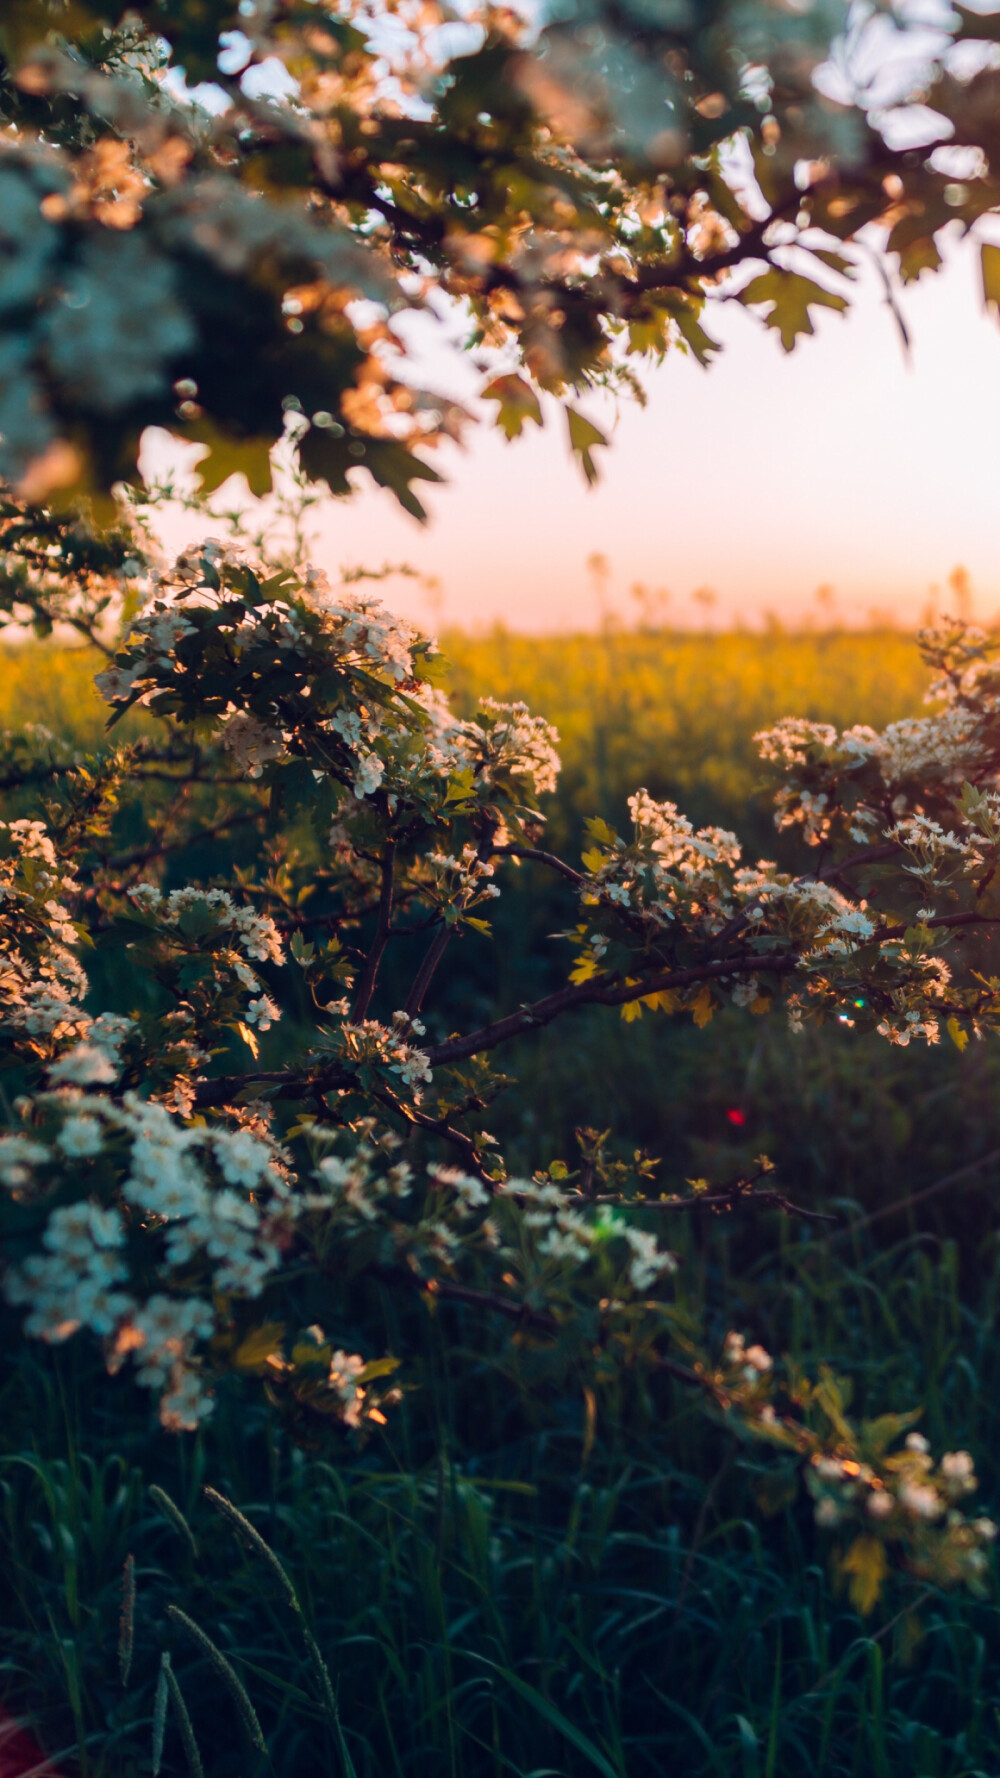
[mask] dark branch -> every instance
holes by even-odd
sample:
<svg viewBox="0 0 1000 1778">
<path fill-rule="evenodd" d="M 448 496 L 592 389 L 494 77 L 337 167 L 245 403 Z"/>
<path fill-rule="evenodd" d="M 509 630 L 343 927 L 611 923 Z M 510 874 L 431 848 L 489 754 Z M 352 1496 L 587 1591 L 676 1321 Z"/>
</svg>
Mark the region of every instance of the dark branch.
<svg viewBox="0 0 1000 1778">
<path fill-rule="evenodd" d="M 495 848 L 493 856 L 507 856 L 539 862 L 560 874 L 578 887 L 587 879 L 556 855 L 541 849 L 514 845 L 507 845 Z"/>
<path fill-rule="evenodd" d="M 545 1311 L 536 1309 L 527 1304 L 481 1291 L 444 1278 L 424 1278 L 403 1268 L 372 1267 L 372 1271 L 377 1278 L 388 1285 L 418 1290 L 430 1297 L 464 1304 L 491 1311 L 520 1324 L 534 1326 L 556 1335 L 561 1325 L 557 1318 Z M 678 1380 L 715 1396 L 718 1390 L 713 1380 L 701 1372 L 693 1370 L 657 1353 L 650 1358 L 656 1368 Z"/>
<path fill-rule="evenodd" d="M 588 1004 L 616 1006 L 643 999 L 652 994 L 696 985 L 701 982 L 745 973 L 789 974 L 799 966 L 798 953 L 775 957 L 746 957 L 709 962 L 684 970 L 666 970 L 631 984 L 601 983 L 600 979 L 562 989 L 463 1037 L 455 1037 L 427 1051 L 431 1066 L 454 1063 L 493 1048 L 530 1029 L 547 1025 L 571 1008 Z"/>
<path fill-rule="evenodd" d="M 393 907 L 396 843 L 388 839 L 381 863 L 380 892 L 376 929 L 363 967 L 351 1018 L 358 1023 L 366 1017 L 376 983 L 379 969 L 389 936 Z"/>
<path fill-rule="evenodd" d="M 680 1213 L 691 1213 L 706 1209 L 718 1212 L 726 1212 L 738 1207 L 779 1209 L 785 1214 L 812 1221 L 835 1223 L 839 1220 L 836 1216 L 804 1208 L 773 1189 L 757 1191 L 738 1186 L 726 1191 L 682 1197 L 625 1199 L 620 1194 L 578 1195 L 580 1205 L 613 1205 L 647 1210 Z"/>
<path fill-rule="evenodd" d="M 436 933 L 429 946 L 419 967 L 406 1002 L 405 1011 L 411 1019 L 418 1016 L 425 996 L 451 937 L 451 928 L 442 926 Z"/>
</svg>

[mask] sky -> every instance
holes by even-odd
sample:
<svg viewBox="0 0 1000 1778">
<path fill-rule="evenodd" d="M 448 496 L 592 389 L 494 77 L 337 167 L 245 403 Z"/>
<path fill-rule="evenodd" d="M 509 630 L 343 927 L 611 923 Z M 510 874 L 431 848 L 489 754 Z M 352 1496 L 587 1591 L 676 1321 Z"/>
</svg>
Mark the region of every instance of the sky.
<svg viewBox="0 0 1000 1778">
<path fill-rule="evenodd" d="M 648 405 L 590 403 L 587 412 L 613 432 L 597 488 L 587 488 L 567 448 L 563 419 L 553 407 L 546 426 L 511 444 L 487 427 L 469 427 L 467 444 L 435 456 L 448 485 L 421 490 L 431 520 L 421 527 L 360 472 L 354 500 L 326 500 L 316 515 L 314 556 L 326 569 L 408 563 L 416 572 L 385 587 L 386 601 L 427 628 L 493 626 L 541 632 L 594 627 L 610 609 L 630 623 L 640 614 L 633 584 L 667 595 L 657 606 L 668 622 L 696 627 L 804 621 L 866 623 L 877 612 L 907 626 L 920 618 L 958 564 L 968 571 L 975 616 L 1000 615 L 1000 323 L 983 313 L 976 249 L 952 245 L 945 273 L 923 278 L 901 297 L 913 347 L 907 359 L 875 273 L 865 274 L 848 317 L 819 312 L 816 335 L 785 356 L 776 337 L 734 303 L 715 304 L 709 328 L 726 348 L 708 371 L 676 352 L 644 376 Z M 174 516 L 165 527 L 171 544 L 204 529 Z M 609 564 L 603 580 L 586 566 L 596 552 Z"/>
</svg>

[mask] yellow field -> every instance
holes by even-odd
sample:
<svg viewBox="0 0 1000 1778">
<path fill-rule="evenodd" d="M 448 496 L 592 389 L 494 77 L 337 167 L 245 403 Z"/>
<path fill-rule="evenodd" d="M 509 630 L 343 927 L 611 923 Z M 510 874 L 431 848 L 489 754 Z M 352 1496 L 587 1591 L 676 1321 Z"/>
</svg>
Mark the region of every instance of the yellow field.
<svg viewBox="0 0 1000 1778">
<path fill-rule="evenodd" d="M 791 713 L 848 725 L 859 720 L 877 727 L 920 710 L 929 677 L 911 637 L 890 631 L 764 635 L 671 633 L 529 637 L 502 632 L 475 638 L 455 630 L 442 637 L 452 686 L 462 706 L 487 691 L 500 698 L 519 698 L 555 723 L 562 738 L 563 793 L 577 809 L 608 814 L 626 791 L 640 784 L 681 801 L 692 812 L 738 810 L 760 785 L 762 773 L 750 740 L 755 730 Z"/>
<path fill-rule="evenodd" d="M 606 812 L 630 789 L 643 782 L 655 793 L 676 796 L 696 815 L 707 808 L 737 811 L 761 784 L 761 772 L 749 740 L 755 730 L 784 714 L 808 715 L 845 725 L 861 720 L 877 726 L 920 709 L 928 677 L 911 638 L 895 632 L 708 636 L 672 633 L 527 637 L 500 631 L 482 638 L 451 630 L 442 638 L 449 682 L 461 707 L 471 708 L 480 694 L 522 699 L 559 728 L 564 766 L 563 796 L 573 808 Z M 38 721 L 80 744 L 95 744 L 102 733 L 108 711 L 91 685 L 98 664 L 90 651 L 29 642 L 0 653 L 0 728 L 16 729 Z"/>
</svg>

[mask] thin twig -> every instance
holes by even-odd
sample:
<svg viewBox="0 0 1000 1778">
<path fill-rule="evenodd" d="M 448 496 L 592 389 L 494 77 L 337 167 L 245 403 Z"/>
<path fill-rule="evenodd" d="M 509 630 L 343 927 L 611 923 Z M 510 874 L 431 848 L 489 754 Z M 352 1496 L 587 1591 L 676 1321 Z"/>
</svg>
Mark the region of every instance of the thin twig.
<svg viewBox="0 0 1000 1778">
<path fill-rule="evenodd" d="M 384 1283 L 418 1290 L 432 1298 L 462 1303 L 494 1312 L 509 1320 L 538 1327 L 550 1333 L 558 1333 L 562 1323 L 546 1311 L 536 1309 L 525 1303 L 501 1297 L 444 1278 L 424 1278 L 404 1268 L 377 1267 L 372 1268 L 374 1275 Z M 655 1368 L 683 1382 L 715 1396 L 716 1386 L 712 1379 L 659 1353 L 650 1355 Z"/>
<path fill-rule="evenodd" d="M 1000 1148 L 996 1148 L 976 1160 L 945 1176 L 928 1186 L 879 1208 L 822 1238 L 811 1247 L 810 1252 L 843 1238 L 886 1218 L 927 1200 L 945 1190 L 963 1183 L 988 1167 L 1000 1162 Z"/>
<path fill-rule="evenodd" d="M 619 1194 L 579 1195 L 580 1204 L 608 1205 L 677 1213 L 692 1213 L 701 1210 L 728 1211 L 740 1206 L 778 1209 L 785 1213 L 805 1220 L 832 1223 L 839 1222 L 839 1217 L 801 1207 L 776 1190 L 755 1191 L 737 1185 L 727 1190 L 709 1194 L 655 1198 L 642 1197 L 626 1199 Z"/>
<path fill-rule="evenodd" d="M 515 845 L 505 845 L 494 848 L 493 856 L 500 857 L 506 856 L 540 862 L 578 886 L 584 883 L 586 877 L 556 855 L 542 849 Z"/>
</svg>

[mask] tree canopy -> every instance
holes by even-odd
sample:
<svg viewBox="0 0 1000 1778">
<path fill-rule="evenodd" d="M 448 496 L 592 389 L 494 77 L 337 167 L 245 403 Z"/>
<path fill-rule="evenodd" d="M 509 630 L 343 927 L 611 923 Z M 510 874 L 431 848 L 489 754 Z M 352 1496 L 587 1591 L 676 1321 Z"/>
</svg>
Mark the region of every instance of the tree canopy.
<svg viewBox="0 0 1000 1778">
<path fill-rule="evenodd" d="M 410 320 L 432 327 L 458 312 L 484 368 L 485 393 L 508 437 L 540 419 L 544 392 L 566 401 L 570 442 L 590 476 L 601 434 L 576 402 L 591 388 L 630 384 L 636 362 L 679 348 L 710 360 L 712 300 L 743 302 L 791 348 L 820 308 L 844 309 L 860 251 L 877 250 L 890 289 L 940 264 L 939 234 L 951 223 L 968 230 L 997 205 L 998 19 L 958 6 L 930 30 L 904 8 L 711 0 L 579 0 L 542 14 L 411 0 L 389 7 L 293 0 L 142 0 L 11 0 L 0 21 L 0 435 L 0 472 L 28 498 L 103 496 L 120 480 L 133 480 L 141 430 L 152 423 L 207 446 L 206 487 L 241 469 L 256 492 L 269 486 L 269 450 L 291 425 L 305 472 L 342 494 L 359 465 L 419 515 L 418 483 L 436 478 L 432 447 L 463 424 L 457 405 L 429 388 Z M 1000 298 L 999 250 L 983 247 L 986 295 Z"/>
</svg>

